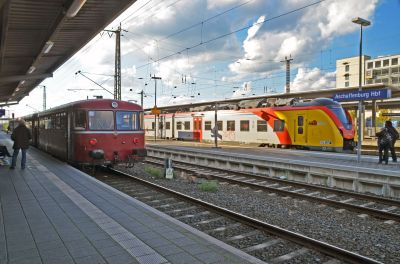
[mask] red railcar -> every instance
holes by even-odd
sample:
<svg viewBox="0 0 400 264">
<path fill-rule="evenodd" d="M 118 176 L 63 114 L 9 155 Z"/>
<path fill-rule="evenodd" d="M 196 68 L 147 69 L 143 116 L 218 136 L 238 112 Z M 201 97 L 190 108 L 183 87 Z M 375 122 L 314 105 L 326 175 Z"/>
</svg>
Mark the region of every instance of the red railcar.
<svg viewBox="0 0 400 264">
<path fill-rule="evenodd" d="M 59 158 L 74 164 L 97 164 L 112 165 L 118 163 L 125 163 L 133 165 L 134 160 L 145 158 L 146 154 L 143 125 L 143 110 L 139 105 L 128 102 L 109 99 L 97 99 L 95 100 L 89 100 L 79 101 L 60 106 L 52 109 L 25 117 L 27 124 L 32 129 L 32 144 L 37 147 Z"/>
</svg>

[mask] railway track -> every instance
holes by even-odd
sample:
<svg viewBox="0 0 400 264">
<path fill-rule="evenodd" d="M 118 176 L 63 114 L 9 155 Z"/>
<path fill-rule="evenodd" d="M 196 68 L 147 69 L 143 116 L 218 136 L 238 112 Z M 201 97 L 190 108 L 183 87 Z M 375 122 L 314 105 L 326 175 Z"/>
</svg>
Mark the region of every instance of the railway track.
<svg viewBox="0 0 400 264">
<path fill-rule="evenodd" d="M 319 203 L 324 204 L 338 208 L 356 212 L 365 215 L 369 215 L 383 220 L 400 222 L 400 201 L 377 196 L 352 192 L 315 185 L 297 182 L 276 178 L 271 178 L 263 175 L 259 175 L 222 169 L 211 168 L 195 164 L 183 162 L 174 162 L 174 168 L 180 171 L 194 176 L 226 182 L 278 194 L 286 197 L 288 196 L 303 200 L 308 200 Z M 164 166 L 164 159 L 152 157 L 147 157 L 145 162 L 160 166 Z"/>
<path fill-rule="evenodd" d="M 98 174 L 96 178 L 113 187 L 169 215 L 256 257 L 263 261 L 271 263 L 327 263 L 331 264 L 343 262 L 350 263 L 381 263 L 375 260 L 299 234 L 229 210 L 158 185 L 118 170 L 108 170 L 104 173 Z"/>
</svg>

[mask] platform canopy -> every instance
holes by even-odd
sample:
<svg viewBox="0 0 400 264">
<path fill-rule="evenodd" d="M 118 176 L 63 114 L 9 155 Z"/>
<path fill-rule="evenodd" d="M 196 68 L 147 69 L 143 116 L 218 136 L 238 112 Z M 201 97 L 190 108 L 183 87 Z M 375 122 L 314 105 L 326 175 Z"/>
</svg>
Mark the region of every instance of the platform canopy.
<svg viewBox="0 0 400 264">
<path fill-rule="evenodd" d="M 126 9 L 137 0 L 13 0 L 0 0 L 0 35 L 1 39 L 0 58 L 0 106 L 16 104 L 45 79 L 52 76 L 54 71 L 70 58 Z"/>
</svg>

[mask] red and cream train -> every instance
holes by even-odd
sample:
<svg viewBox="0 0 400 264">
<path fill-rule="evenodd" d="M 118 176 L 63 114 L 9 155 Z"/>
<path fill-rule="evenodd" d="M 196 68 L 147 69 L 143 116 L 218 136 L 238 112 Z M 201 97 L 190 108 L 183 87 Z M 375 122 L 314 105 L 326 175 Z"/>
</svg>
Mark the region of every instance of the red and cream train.
<svg viewBox="0 0 400 264">
<path fill-rule="evenodd" d="M 79 101 L 63 105 L 49 110 L 24 117 L 32 132 L 32 145 L 61 159 L 74 164 L 103 165 L 112 165 L 118 163 L 127 163 L 132 165 L 135 160 L 143 158 L 146 154 L 144 133 L 143 126 L 143 111 L 140 105 L 127 102 L 108 99 L 99 99 L 95 100 L 89 100 Z"/>
</svg>

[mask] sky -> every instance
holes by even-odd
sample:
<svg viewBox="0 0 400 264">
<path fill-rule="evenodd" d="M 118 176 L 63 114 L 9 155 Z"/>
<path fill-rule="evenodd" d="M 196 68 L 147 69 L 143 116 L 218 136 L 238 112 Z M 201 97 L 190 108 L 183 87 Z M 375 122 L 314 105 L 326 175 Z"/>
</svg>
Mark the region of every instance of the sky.
<svg viewBox="0 0 400 264">
<path fill-rule="evenodd" d="M 254 95 L 283 93 L 285 88 L 285 57 L 291 57 L 291 91 L 302 91 L 335 88 L 336 59 L 358 56 L 360 27 L 350 21 L 357 16 L 371 21 L 371 26 L 363 29 L 363 54 L 373 56 L 400 54 L 400 0 L 211 0 L 138 0 L 105 29 L 115 29 L 121 24 L 123 31 L 121 40 L 122 99 L 140 103 L 140 91 L 144 91 L 144 107 L 164 106 L 232 98 L 244 98 Z M 92 99 L 97 95 L 113 99 L 115 35 L 104 33 L 98 35 L 55 72 L 53 78 L 49 78 L 40 83 L 47 88 L 47 108 L 78 100 Z M 10 106 L 8 112 L 21 116 L 42 110 L 43 88 L 37 87 L 16 106 Z M 157 93 L 155 98 L 155 81 L 151 76 L 162 77 L 157 82 Z M 95 84 L 80 74 L 75 73 L 79 71 L 100 85 Z"/>
</svg>

